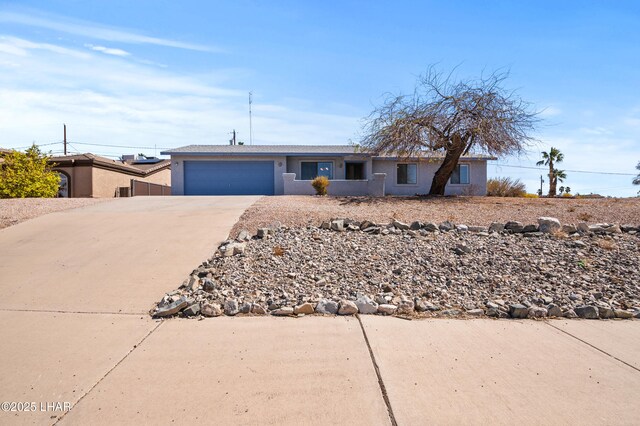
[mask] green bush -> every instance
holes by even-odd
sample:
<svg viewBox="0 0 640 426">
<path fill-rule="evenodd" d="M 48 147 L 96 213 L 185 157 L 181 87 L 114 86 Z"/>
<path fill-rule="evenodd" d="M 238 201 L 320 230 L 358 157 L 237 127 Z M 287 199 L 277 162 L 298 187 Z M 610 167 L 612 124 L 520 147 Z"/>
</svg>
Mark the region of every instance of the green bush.
<svg viewBox="0 0 640 426">
<path fill-rule="evenodd" d="M 48 198 L 55 197 L 58 192 L 60 180 L 58 173 L 52 171 L 49 162 L 49 157 L 41 152 L 37 146 L 33 145 L 31 148 L 27 149 L 25 153 L 14 151 L 4 155 L 4 162 L 0 167 L 0 198 Z"/>
<path fill-rule="evenodd" d="M 317 176 L 311 183 L 311 184 L 316 191 L 316 195 L 320 195 L 322 196 L 327 195 L 327 189 L 330 184 L 330 183 L 329 179 L 325 176 Z"/>
<path fill-rule="evenodd" d="M 513 180 L 507 177 L 489 179 L 487 182 L 487 196 L 510 197 L 523 197 L 527 194 L 525 184 L 518 179 Z"/>
</svg>

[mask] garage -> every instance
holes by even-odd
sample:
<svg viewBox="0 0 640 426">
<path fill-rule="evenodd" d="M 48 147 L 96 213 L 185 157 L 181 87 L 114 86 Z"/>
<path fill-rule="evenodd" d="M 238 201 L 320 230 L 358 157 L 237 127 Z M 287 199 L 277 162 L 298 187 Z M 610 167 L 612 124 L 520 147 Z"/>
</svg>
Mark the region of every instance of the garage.
<svg viewBox="0 0 640 426">
<path fill-rule="evenodd" d="M 184 195 L 274 195 L 274 161 L 184 161 Z"/>
</svg>

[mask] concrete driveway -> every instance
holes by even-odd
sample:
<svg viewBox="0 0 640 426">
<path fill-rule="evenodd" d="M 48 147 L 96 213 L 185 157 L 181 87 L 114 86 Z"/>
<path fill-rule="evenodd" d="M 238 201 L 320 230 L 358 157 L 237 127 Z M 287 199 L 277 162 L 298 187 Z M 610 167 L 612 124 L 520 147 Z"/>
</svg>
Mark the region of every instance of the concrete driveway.
<svg viewBox="0 0 640 426">
<path fill-rule="evenodd" d="M 164 292 L 174 289 L 197 264 L 210 255 L 245 208 L 255 201 L 255 197 L 192 197 L 140 198 L 118 200 L 81 209 L 56 213 L 0 230 L 0 399 L 0 424 L 355 424 L 359 425 L 468 424 L 561 424 L 584 423 L 635 424 L 640 416 L 640 321 L 579 321 L 439 320 L 411 321 L 381 317 L 227 318 L 154 321 L 145 312 Z"/>
</svg>

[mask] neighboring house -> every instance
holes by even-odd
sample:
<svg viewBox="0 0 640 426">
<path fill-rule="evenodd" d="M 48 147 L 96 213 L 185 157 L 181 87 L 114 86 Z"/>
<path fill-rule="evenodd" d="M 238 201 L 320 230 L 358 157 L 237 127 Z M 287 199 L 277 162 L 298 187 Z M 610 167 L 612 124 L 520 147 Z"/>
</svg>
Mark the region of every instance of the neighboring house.
<svg viewBox="0 0 640 426">
<path fill-rule="evenodd" d="M 315 194 L 310 181 L 318 175 L 325 175 L 332 181 L 328 189 L 329 195 L 405 195 L 428 194 L 435 171 L 440 165 L 442 156 L 437 154 L 421 159 L 414 158 L 406 159 L 390 156 L 378 156 L 365 152 L 354 146 L 312 146 L 296 145 L 292 146 L 258 145 L 192 145 L 165 151 L 160 154 L 171 156 L 172 190 L 173 195 L 294 195 Z M 496 157 L 483 155 L 467 155 L 460 159 L 459 165 L 446 188 L 446 195 L 486 195 L 487 161 Z"/>
<path fill-rule="evenodd" d="M 124 195 L 132 195 L 130 190 L 125 190 L 121 192 L 121 188 L 132 188 L 133 184 L 132 180 L 146 183 L 170 186 L 171 182 L 170 160 L 151 159 L 139 160 L 132 156 L 130 161 L 117 161 L 87 153 L 72 155 L 51 157 L 51 161 L 54 165 L 53 170 L 58 172 L 61 178 L 60 197 L 91 197 L 95 198 L 102 197 L 112 197 Z"/>
</svg>

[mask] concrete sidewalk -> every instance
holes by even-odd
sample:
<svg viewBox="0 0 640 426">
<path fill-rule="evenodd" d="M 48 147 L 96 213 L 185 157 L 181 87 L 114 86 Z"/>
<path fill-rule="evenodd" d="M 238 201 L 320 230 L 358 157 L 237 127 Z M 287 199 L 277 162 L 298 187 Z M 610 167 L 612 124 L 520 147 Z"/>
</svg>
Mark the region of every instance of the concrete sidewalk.
<svg viewBox="0 0 640 426">
<path fill-rule="evenodd" d="M 0 424 L 353 424 L 357 425 L 470 424 L 557 424 L 586 423 L 635 424 L 640 416 L 640 321 L 405 320 L 379 316 L 278 318 L 264 317 L 152 320 L 143 312 L 166 291 L 175 288 L 185 275 L 211 252 L 254 197 L 132 198 L 47 216 L 0 231 L 0 325 L 0 402 L 35 402 L 35 412 L 0 411 Z M 47 403 L 69 402 L 71 411 L 47 410 Z"/>
</svg>

